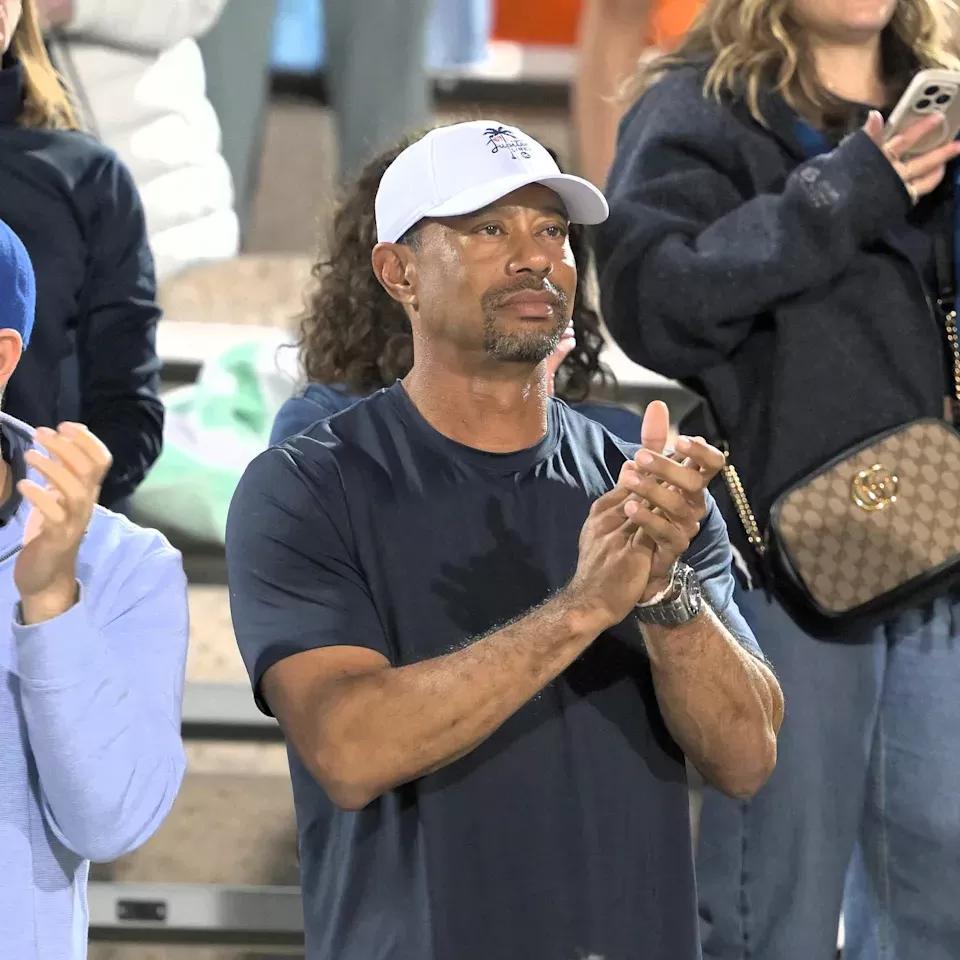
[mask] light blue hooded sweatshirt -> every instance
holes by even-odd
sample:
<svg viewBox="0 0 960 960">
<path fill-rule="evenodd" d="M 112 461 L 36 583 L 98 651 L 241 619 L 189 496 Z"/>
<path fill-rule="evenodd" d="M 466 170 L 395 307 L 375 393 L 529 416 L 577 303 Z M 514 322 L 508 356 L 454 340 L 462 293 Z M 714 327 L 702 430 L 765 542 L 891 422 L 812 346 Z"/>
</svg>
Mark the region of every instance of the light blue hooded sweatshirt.
<svg viewBox="0 0 960 960">
<path fill-rule="evenodd" d="M 18 623 L 18 600 L 13 575 L 30 506 L 24 501 L 0 528 L 0 957 L 11 960 L 82 960 L 86 955 L 88 917 L 86 891 L 89 861 L 110 861 L 134 849 L 153 834 L 172 806 L 186 766 L 179 727 L 188 632 L 186 582 L 179 553 L 156 531 L 139 528 L 121 516 L 97 507 L 80 550 L 78 563 L 79 601 L 62 616 L 29 627 Z M 0 413 L 0 427 L 15 478 L 24 474 L 23 454 L 32 441 L 31 429 Z"/>
</svg>

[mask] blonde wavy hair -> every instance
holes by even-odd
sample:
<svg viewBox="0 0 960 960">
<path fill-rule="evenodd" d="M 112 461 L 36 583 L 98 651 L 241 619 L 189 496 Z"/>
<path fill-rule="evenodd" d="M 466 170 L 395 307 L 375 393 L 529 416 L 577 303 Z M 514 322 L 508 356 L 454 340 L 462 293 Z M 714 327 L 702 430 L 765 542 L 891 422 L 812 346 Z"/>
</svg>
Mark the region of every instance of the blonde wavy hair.
<svg viewBox="0 0 960 960">
<path fill-rule="evenodd" d="M 66 88 L 51 61 L 45 45 L 35 0 L 22 0 L 22 14 L 10 47 L 11 53 L 22 63 L 24 79 L 24 106 L 18 121 L 21 126 L 27 127 L 77 130 L 81 128 Z"/>
<path fill-rule="evenodd" d="M 789 0 L 707 0 L 679 46 L 673 51 L 643 64 L 629 92 L 636 98 L 670 70 L 698 62 L 707 66 L 703 95 L 718 99 L 727 93 L 743 97 L 753 118 L 766 127 L 760 104 L 763 91 L 773 89 L 803 118 L 819 124 L 837 110 L 839 102 L 820 82 L 811 57 L 805 56 L 802 28 L 789 16 Z M 924 68 L 960 69 L 960 60 L 955 56 L 950 26 L 956 26 L 957 6 L 950 0 L 897 0 L 894 14 L 883 35 L 885 62 L 895 65 L 895 80 L 905 85 L 911 73 Z"/>
</svg>

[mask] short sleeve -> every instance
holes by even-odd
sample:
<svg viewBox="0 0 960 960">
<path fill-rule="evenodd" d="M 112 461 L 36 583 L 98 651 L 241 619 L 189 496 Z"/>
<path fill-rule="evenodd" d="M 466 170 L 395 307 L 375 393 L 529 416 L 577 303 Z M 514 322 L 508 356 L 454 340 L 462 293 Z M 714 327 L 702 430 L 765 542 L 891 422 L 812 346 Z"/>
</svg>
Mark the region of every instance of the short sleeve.
<svg viewBox="0 0 960 960">
<path fill-rule="evenodd" d="M 708 510 L 698 535 L 691 544 L 684 559 L 697 572 L 703 588 L 705 600 L 724 625 L 745 649 L 761 659 L 765 659 L 752 631 L 741 614 L 733 598 L 735 582 L 732 567 L 733 563 L 732 552 L 726 525 L 713 497 L 707 492 Z"/>
<path fill-rule="evenodd" d="M 331 646 L 364 646 L 389 657 L 387 640 L 364 577 L 356 561 L 345 501 L 337 471 L 302 447 L 287 445 L 268 449 L 248 466 L 234 495 L 227 520 L 226 539 L 227 572 L 234 632 L 261 711 L 270 713 L 260 694 L 260 682 L 268 668 L 282 659 L 304 651 Z M 304 446 L 318 445 L 308 439 L 298 438 Z"/>
</svg>

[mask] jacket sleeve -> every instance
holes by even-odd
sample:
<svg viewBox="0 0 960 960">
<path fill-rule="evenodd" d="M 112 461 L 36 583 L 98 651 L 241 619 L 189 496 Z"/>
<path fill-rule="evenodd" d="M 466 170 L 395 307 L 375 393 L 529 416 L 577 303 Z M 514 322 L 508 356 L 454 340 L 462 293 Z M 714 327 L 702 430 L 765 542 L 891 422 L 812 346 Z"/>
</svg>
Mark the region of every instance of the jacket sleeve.
<svg viewBox="0 0 960 960">
<path fill-rule="evenodd" d="M 59 840 L 81 857 L 100 862 L 112 860 L 136 848 L 152 835 L 172 807 L 185 771 L 185 756 L 179 731 L 188 634 L 186 583 L 179 555 L 167 545 L 127 559 L 130 569 L 119 593 L 122 602 L 111 618 L 95 617 L 87 588 L 82 588 L 79 602 L 62 616 L 39 624 L 13 627 L 18 656 L 22 704 L 30 746 L 37 766 L 47 823 Z"/>
<path fill-rule="evenodd" d="M 82 36 L 86 39 L 124 47 L 136 47 L 163 50 L 186 38 L 202 36 L 218 20 L 227 0 L 125 0 L 74 0 L 74 14 L 71 21 L 62 32 L 68 36 Z"/>
<path fill-rule="evenodd" d="M 596 250 L 604 319 L 617 342 L 633 360 L 674 379 L 692 376 L 728 357 L 746 338 L 757 317 L 772 306 L 829 282 L 846 268 L 856 250 L 907 215 L 910 200 L 896 172 L 866 134 L 858 131 L 830 153 L 801 164 L 784 181 L 770 183 L 766 191 L 752 196 L 756 174 L 743 161 L 738 139 L 755 135 L 735 120 L 726 107 L 701 95 L 672 98 L 672 78 L 666 78 L 649 90 L 623 124 L 607 192 L 612 215 L 597 231 Z M 773 138 L 769 142 L 770 164 L 781 164 Z"/>
<path fill-rule="evenodd" d="M 112 153 L 87 183 L 78 188 L 88 190 L 91 207 L 89 237 L 91 258 L 78 330 L 81 419 L 112 453 L 113 464 L 102 489 L 101 502 L 109 506 L 130 495 L 142 481 L 161 451 L 164 411 L 159 395 L 161 364 L 156 352 L 156 329 L 161 313 L 156 301 L 156 282 L 141 201 L 129 172 Z"/>
</svg>

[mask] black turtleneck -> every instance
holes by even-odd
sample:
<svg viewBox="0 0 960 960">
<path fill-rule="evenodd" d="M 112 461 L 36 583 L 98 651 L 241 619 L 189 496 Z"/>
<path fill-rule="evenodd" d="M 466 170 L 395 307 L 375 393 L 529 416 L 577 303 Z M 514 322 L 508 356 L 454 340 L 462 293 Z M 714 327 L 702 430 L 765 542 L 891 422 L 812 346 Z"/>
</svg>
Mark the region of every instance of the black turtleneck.
<svg viewBox="0 0 960 960">
<path fill-rule="evenodd" d="M 132 493 L 158 455 L 162 440 L 163 408 L 158 395 L 160 366 L 155 349 L 155 331 L 160 312 L 155 303 L 155 280 L 141 203 L 131 176 L 113 152 L 89 136 L 76 131 L 28 128 L 18 125 L 24 99 L 24 70 L 14 58 L 5 56 L 0 77 L 0 216 L 21 238 L 30 255 L 37 278 L 37 311 L 31 342 L 5 392 L 4 410 L 34 426 L 55 426 L 66 419 L 85 423 L 110 448 L 115 462 L 103 488 L 101 502 L 113 506 Z"/>
</svg>

